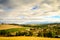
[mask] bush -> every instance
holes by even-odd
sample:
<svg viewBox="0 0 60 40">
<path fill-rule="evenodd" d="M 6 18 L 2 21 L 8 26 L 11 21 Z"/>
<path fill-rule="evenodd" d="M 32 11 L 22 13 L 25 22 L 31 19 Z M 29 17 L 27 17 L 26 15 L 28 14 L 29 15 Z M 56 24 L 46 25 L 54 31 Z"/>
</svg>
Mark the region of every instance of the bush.
<svg viewBox="0 0 60 40">
<path fill-rule="evenodd" d="M 43 33 L 42 32 L 38 32 L 38 35 L 36 36 L 41 37 L 43 36 Z"/>
<path fill-rule="evenodd" d="M 52 34 L 52 32 L 48 32 L 46 35 L 48 36 L 46 37 L 53 37 Z"/>
<path fill-rule="evenodd" d="M 0 35 L 5 35 L 6 33 L 6 31 L 5 30 L 1 30 L 0 33 Z"/>
<path fill-rule="evenodd" d="M 34 34 L 32 32 L 28 31 L 26 33 L 25 31 L 25 36 L 32 36 Z"/>
<path fill-rule="evenodd" d="M 51 32 L 51 31 L 47 33 L 47 37 L 55 37 L 56 33 L 55 35 L 55 32 Z"/>
</svg>

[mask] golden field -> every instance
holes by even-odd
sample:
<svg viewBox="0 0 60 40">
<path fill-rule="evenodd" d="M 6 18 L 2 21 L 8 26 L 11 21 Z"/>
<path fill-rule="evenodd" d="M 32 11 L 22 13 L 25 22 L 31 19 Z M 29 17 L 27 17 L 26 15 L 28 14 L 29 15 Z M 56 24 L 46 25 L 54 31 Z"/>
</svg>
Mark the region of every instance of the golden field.
<svg viewBox="0 0 60 40">
<path fill-rule="evenodd" d="M 49 38 L 37 37 L 30 37 L 21 36 L 17 37 L 0 37 L 0 40 L 60 40 L 60 38 Z"/>
<path fill-rule="evenodd" d="M 22 28 L 22 26 L 11 25 L 5 24 L 1 25 L 0 23 L 0 30 L 2 30 L 14 28 Z"/>
</svg>

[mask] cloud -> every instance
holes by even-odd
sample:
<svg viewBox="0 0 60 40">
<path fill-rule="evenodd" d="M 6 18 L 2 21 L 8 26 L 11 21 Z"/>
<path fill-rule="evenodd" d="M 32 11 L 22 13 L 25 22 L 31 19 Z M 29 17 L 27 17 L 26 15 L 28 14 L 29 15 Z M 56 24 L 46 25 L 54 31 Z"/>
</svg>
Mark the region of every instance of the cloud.
<svg viewBox="0 0 60 40">
<path fill-rule="evenodd" d="M 0 21 L 8 23 L 45 22 L 46 21 L 46 22 L 60 22 L 60 17 L 59 17 L 60 16 L 60 9 L 57 8 L 59 7 L 59 2 L 58 1 L 57 2 L 55 2 L 56 0 L 54 0 L 52 1 L 52 0 L 48 0 L 47 2 L 43 0 L 8 0 L 9 1 L 9 3 L 7 2 L 7 4 L 4 5 L 4 4 L 0 4 L 0 6 L 1 8 L 0 8 Z M 49 3 L 49 2 L 51 2 Z M 54 2 L 52 3 L 52 2 Z M 32 9 L 34 9 L 32 10 Z M 51 4 L 50 3 L 51 3 Z"/>
</svg>

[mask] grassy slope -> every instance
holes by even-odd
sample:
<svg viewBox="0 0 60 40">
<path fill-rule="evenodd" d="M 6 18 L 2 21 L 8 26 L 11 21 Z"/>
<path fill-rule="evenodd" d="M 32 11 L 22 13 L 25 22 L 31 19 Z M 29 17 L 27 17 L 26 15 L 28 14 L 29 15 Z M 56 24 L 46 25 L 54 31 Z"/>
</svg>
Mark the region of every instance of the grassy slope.
<svg viewBox="0 0 60 40">
<path fill-rule="evenodd" d="M 2 25 L 0 23 L 0 30 L 2 30 L 14 28 L 22 28 L 22 26 L 21 26 L 9 25 L 6 24 Z"/>
<path fill-rule="evenodd" d="M 22 36 L 18 37 L 0 37 L 0 40 L 60 40 L 60 38 L 49 38 L 37 37 L 27 37 Z"/>
<path fill-rule="evenodd" d="M 4 24 L 6 25 L 0 25 L 0 31 L 3 30 L 5 30 L 7 32 L 14 32 L 22 30 L 25 30 L 29 28 L 30 27 L 26 27 L 15 25 L 8 25 Z"/>
</svg>

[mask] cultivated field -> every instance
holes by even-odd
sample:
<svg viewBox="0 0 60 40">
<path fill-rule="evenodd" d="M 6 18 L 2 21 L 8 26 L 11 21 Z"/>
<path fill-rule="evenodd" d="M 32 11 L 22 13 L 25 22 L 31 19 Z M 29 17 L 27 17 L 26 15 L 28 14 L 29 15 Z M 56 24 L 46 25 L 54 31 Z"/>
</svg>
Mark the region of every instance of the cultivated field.
<svg viewBox="0 0 60 40">
<path fill-rule="evenodd" d="M 27 37 L 22 36 L 18 37 L 0 37 L 0 40 L 60 40 L 60 38 L 49 38 L 37 37 Z"/>
<path fill-rule="evenodd" d="M 2 30 L 14 28 L 22 28 L 22 26 L 10 25 L 6 24 L 2 25 L 0 23 L 0 30 Z"/>
</svg>

